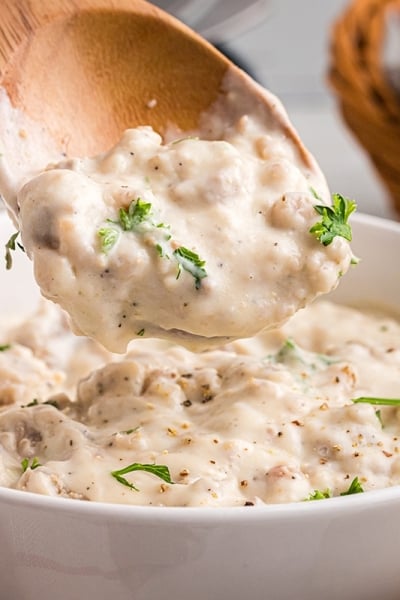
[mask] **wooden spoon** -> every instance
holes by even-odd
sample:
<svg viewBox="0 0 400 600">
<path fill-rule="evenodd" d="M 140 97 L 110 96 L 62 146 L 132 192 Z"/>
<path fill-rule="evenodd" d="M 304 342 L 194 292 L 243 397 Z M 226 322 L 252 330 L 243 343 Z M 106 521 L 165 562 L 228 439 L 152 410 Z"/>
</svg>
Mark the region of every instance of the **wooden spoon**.
<svg viewBox="0 0 400 600">
<path fill-rule="evenodd" d="M 0 114 L 0 151 L 11 157 L 7 166 L 8 172 L 19 162 L 19 169 L 35 155 L 35 144 L 39 144 L 37 131 L 33 132 L 33 123 L 39 124 L 43 138 L 54 140 L 55 146 L 66 155 L 91 155 L 107 149 L 117 140 L 125 128 L 148 124 L 161 133 L 172 123 L 183 131 L 193 130 L 198 124 L 199 117 L 216 99 L 223 90 L 223 81 L 228 71 L 235 73 L 241 86 L 263 106 L 273 126 L 281 128 L 285 136 L 291 138 L 305 168 L 313 169 L 315 165 L 273 97 L 265 92 L 210 44 L 174 18 L 144 0 L 2 0 L 0 7 L 0 86 L 4 91 L 0 104 L 7 98 L 12 107 L 28 118 L 19 130 L 19 144 L 10 148 L 10 136 L 18 137 L 6 123 L 11 119 Z M 0 193 L 11 196 L 14 183 L 7 186 L 3 177 L 0 181 Z M 25 139 L 33 136 L 34 142 L 29 153 L 24 152 Z"/>
</svg>

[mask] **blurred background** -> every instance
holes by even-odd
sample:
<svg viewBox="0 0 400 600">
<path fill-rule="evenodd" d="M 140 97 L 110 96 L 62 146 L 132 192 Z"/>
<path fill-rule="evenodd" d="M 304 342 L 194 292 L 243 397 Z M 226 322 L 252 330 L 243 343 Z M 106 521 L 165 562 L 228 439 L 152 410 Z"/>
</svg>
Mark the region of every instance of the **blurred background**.
<svg viewBox="0 0 400 600">
<path fill-rule="evenodd" d="M 332 25 L 348 4 L 347 0 L 154 0 L 155 4 L 174 14 L 219 47 L 263 85 L 279 96 L 286 108 L 292 121 L 304 142 L 317 159 L 327 178 L 330 187 L 333 192 L 339 192 L 356 200 L 360 211 L 386 217 L 394 217 L 386 190 L 374 170 L 367 155 L 347 128 L 339 113 L 334 95 L 327 82 L 326 77 L 329 61 L 329 43 Z"/>
</svg>

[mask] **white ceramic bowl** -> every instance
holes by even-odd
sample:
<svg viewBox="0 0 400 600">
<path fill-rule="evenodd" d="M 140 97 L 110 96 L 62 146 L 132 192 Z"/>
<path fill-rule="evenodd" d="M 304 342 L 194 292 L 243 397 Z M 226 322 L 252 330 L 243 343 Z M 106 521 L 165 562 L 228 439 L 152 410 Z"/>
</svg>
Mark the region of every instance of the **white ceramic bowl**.
<svg viewBox="0 0 400 600">
<path fill-rule="evenodd" d="M 400 600 L 400 486 L 389 489 L 322 501 L 260 507 L 224 508 L 151 508 L 87 503 L 68 499 L 57 499 L 0 488 L 0 600 L 342 600 Z M 400 282 L 398 262 L 400 255 L 400 224 L 360 215 L 354 219 L 354 251 L 363 260 L 342 282 L 334 296 L 341 301 L 385 302 L 400 307 Z M 2 314 L 31 309 L 37 295 L 33 288 L 29 263 L 18 255 L 12 273 L 0 268 Z M 0 243 L 9 237 L 3 220 L 0 224 Z"/>
</svg>

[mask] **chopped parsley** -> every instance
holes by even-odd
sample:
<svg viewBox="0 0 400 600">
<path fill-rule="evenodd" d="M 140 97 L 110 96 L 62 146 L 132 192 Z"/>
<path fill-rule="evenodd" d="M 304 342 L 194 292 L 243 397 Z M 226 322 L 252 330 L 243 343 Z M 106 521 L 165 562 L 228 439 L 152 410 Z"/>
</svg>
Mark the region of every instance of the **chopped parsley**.
<svg viewBox="0 0 400 600">
<path fill-rule="evenodd" d="M 139 330 L 136 335 L 142 337 L 144 336 L 145 330 L 144 328 L 143 328 Z"/>
<path fill-rule="evenodd" d="M 11 251 L 15 251 L 17 247 L 21 249 L 24 253 L 25 251 L 24 247 L 20 243 L 16 241 L 21 231 L 17 231 L 11 236 L 5 246 L 6 251 L 5 254 L 6 269 L 9 270 L 12 268 L 12 256 Z"/>
<path fill-rule="evenodd" d="M 101 239 L 101 248 L 104 253 L 108 254 L 112 248 L 113 248 L 117 241 L 119 236 L 119 233 L 117 229 L 113 227 L 104 227 L 97 232 Z"/>
<path fill-rule="evenodd" d="M 364 491 L 357 475 L 352 481 L 348 489 L 338 495 L 343 496 L 351 495 L 359 493 L 363 493 Z M 309 501 L 320 500 L 329 498 L 333 497 L 331 490 L 327 489 L 323 491 L 319 490 L 314 490 L 304 501 Z"/>
<path fill-rule="evenodd" d="M 306 501 L 310 501 L 317 500 L 326 499 L 332 497 L 331 490 L 327 489 L 323 491 L 318 490 L 314 490 L 306 499 Z"/>
<path fill-rule="evenodd" d="M 384 425 L 382 417 L 381 410 L 379 409 L 375 411 L 375 414 L 381 425 L 382 429 L 384 428 Z"/>
<path fill-rule="evenodd" d="M 311 185 L 310 188 L 309 187 L 311 193 L 315 199 L 321 201 L 322 203 L 322 198 L 315 189 Z"/>
<path fill-rule="evenodd" d="M 47 405 L 48 405 L 52 406 L 58 410 L 60 409 L 59 403 L 55 400 L 53 399 L 49 399 L 42 404 Z"/>
<path fill-rule="evenodd" d="M 9 350 L 11 348 L 11 344 L 2 344 L 4 345 L 0 345 L 0 352 L 3 352 Z"/>
<path fill-rule="evenodd" d="M 22 405 L 22 408 L 37 406 L 39 403 L 38 399 L 36 398 L 35 398 L 27 404 L 26 405 Z"/>
<path fill-rule="evenodd" d="M 128 481 L 124 476 L 125 475 L 134 471 L 144 471 L 152 474 L 158 477 L 167 483 L 171 484 L 175 483 L 171 479 L 169 469 L 167 466 L 163 465 L 149 464 L 133 463 L 126 467 L 119 470 L 112 471 L 111 474 L 117 481 L 133 490 L 140 491 L 137 487 Z"/>
<path fill-rule="evenodd" d="M 32 459 L 26 458 L 24 458 L 21 462 L 21 466 L 23 474 L 29 467 L 32 471 L 33 470 L 41 466 L 37 457 L 33 457 Z"/>
<path fill-rule="evenodd" d="M 183 269 L 190 273 L 195 278 L 195 288 L 198 289 L 201 287 L 201 280 L 207 276 L 206 270 L 204 269 L 205 261 L 201 259 L 196 253 L 182 246 L 180 246 L 172 253 L 178 262 L 179 266 L 178 268 L 177 279 L 179 278 L 182 269 Z"/>
<path fill-rule="evenodd" d="M 352 495 L 354 494 L 363 493 L 364 491 L 360 482 L 357 476 L 352 480 L 352 481 L 348 489 L 340 494 L 340 496 Z"/>
<path fill-rule="evenodd" d="M 364 403 L 373 405 L 388 406 L 396 406 L 400 407 L 400 399 L 392 398 L 386 398 L 366 397 L 360 397 L 352 400 L 352 402 L 356 404 L 359 403 Z"/>
<path fill-rule="evenodd" d="M 128 208 L 120 208 L 118 214 L 118 220 L 114 220 L 108 219 L 109 226 L 102 227 L 98 232 L 102 252 L 108 254 L 118 241 L 120 231 L 119 228 L 123 231 L 128 231 L 138 233 L 152 232 L 155 238 L 154 245 L 159 257 L 169 259 L 173 257 L 178 264 L 177 279 L 179 278 L 183 269 L 189 273 L 194 277 L 196 290 L 201 287 L 201 280 L 208 276 L 205 267 L 205 261 L 201 259 L 197 253 L 183 246 L 173 248 L 171 241 L 172 237 L 170 233 L 165 231 L 171 228 L 163 223 L 155 223 L 152 219 L 153 216 L 151 203 L 143 201 L 140 197 L 135 200 L 132 200 Z M 142 329 L 137 335 L 143 335 Z M 156 230 L 162 230 L 158 234 Z"/>
<path fill-rule="evenodd" d="M 351 214 L 357 209 L 357 204 L 353 201 L 337 193 L 332 195 L 332 205 L 314 205 L 315 211 L 323 218 L 310 228 L 310 233 L 316 237 L 325 247 L 331 244 L 334 238 L 338 236 L 342 237 L 349 241 L 352 241 L 352 232 L 348 220 Z M 314 196 L 320 199 L 314 190 L 311 190 Z"/>
<path fill-rule="evenodd" d="M 129 435 L 140 430 L 141 428 L 141 426 L 139 424 L 138 426 L 124 430 L 117 431 L 112 434 L 112 436 L 123 435 Z"/>
<path fill-rule="evenodd" d="M 119 219 L 118 223 L 124 231 L 137 231 L 143 223 L 150 220 L 152 206 L 151 203 L 145 202 L 140 198 L 132 201 L 127 209 L 123 208 L 119 208 Z"/>
<path fill-rule="evenodd" d="M 150 219 L 152 205 L 139 197 L 135 200 L 132 200 L 128 208 L 120 207 L 118 214 L 118 220 L 114 221 L 108 218 L 108 222 L 115 226 L 102 227 L 97 233 L 101 239 L 101 249 L 106 255 L 112 249 L 118 240 L 119 236 L 119 232 L 115 225 L 119 226 L 124 231 L 141 231 L 145 229 L 144 224 L 154 226 Z"/>
<path fill-rule="evenodd" d="M 287 338 L 277 353 L 273 355 L 270 355 L 266 358 L 276 363 L 284 364 L 294 369 L 298 369 L 299 368 L 310 373 L 320 369 L 323 369 L 337 361 L 330 356 L 319 353 L 310 352 L 303 349 L 291 338 Z"/>
</svg>

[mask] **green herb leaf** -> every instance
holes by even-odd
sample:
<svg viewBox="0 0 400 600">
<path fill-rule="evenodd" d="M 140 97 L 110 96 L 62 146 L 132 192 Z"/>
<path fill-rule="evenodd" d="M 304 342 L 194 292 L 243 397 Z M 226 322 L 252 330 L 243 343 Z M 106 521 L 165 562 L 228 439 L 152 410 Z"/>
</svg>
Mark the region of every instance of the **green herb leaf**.
<svg viewBox="0 0 400 600">
<path fill-rule="evenodd" d="M 47 405 L 48 405 L 52 406 L 58 410 L 60 410 L 60 406 L 58 402 L 57 401 L 53 399 L 49 399 L 42 404 Z"/>
<path fill-rule="evenodd" d="M 358 477 L 355 477 L 351 483 L 348 489 L 340 494 L 340 496 L 352 495 L 355 494 L 359 493 L 363 493 L 364 491 Z"/>
<path fill-rule="evenodd" d="M 400 399 L 388 398 L 365 397 L 358 397 L 360 398 L 352 399 L 352 402 L 356 404 L 359 403 L 364 403 L 373 405 L 390 406 L 399 406 L 400 408 Z"/>
<path fill-rule="evenodd" d="M 309 231 L 325 246 L 331 244 L 334 238 L 338 236 L 342 237 L 349 241 L 352 241 L 352 232 L 348 220 L 351 214 L 356 210 L 357 206 L 355 202 L 339 194 L 333 194 L 332 201 L 332 206 L 320 205 L 314 205 L 316 212 L 322 216 L 322 219 L 313 225 Z"/>
<path fill-rule="evenodd" d="M 332 497 L 331 490 L 327 489 L 323 491 L 317 490 L 315 490 L 304 500 L 309 501 L 320 500 L 330 498 Z"/>
<path fill-rule="evenodd" d="M 41 466 L 37 457 L 33 457 L 32 459 L 26 458 L 24 458 L 21 462 L 22 473 L 23 472 L 25 472 L 29 467 L 32 471 L 33 470 Z"/>
<path fill-rule="evenodd" d="M 112 436 L 123 435 L 129 435 L 133 433 L 137 432 L 142 428 L 141 425 L 138 425 L 138 426 L 124 430 L 117 431 L 112 434 Z"/>
<path fill-rule="evenodd" d="M 108 222 L 115 226 L 104 227 L 97 231 L 101 239 L 101 249 L 106 254 L 112 249 L 118 240 L 119 234 L 118 228 L 115 227 L 116 225 L 124 231 L 140 231 L 144 223 L 148 223 L 155 227 L 159 227 L 149 221 L 152 205 L 143 201 L 141 198 L 133 199 L 128 208 L 120 207 L 118 214 L 119 218 L 115 221 L 108 219 Z M 163 223 L 158 226 L 163 227 Z"/>
<path fill-rule="evenodd" d="M 151 203 L 144 202 L 140 197 L 131 202 L 128 208 L 120 208 L 118 213 L 119 217 L 118 221 L 108 220 L 115 227 L 104 227 L 97 232 L 101 238 L 101 245 L 103 252 L 108 253 L 115 244 L 118 238 L 118 231 L 114 225 L 120 226 L 123 231 L 133 231 L 137 233 L 143 233 L 153 229 L 153 232 L 159 229 L 169 229 L 169 226 L 161 222 L 157 224 L 151 220 L 152 212 L 152 207 Z M 171 233 L 162 232 L 160 241 L 155 242 L 155 248 L 159 257 L 170 259 L 169 250 L 178 263 L 177 280 L 183 269 L 188 272 L 194 277 L 196 290 L 201 287 L 201 280 L 207 276 L 207 272 L 204 268 L 205 262 L 194 252 L 183 246 L 178 247 L 173 252 L 170 244 L 166 245 L 171 239 Z M 143 335 L 144 331 L 142 330 L 136 335 Z"/>
<path fill-rule="evenodd" d="M 294 340 L 290 338 L 287 338 L 277 353 L 273 355 L 269 355 L 267 358 L 273 362 L 284 364 L 291 367 L 293 369 L 300 368 L 309 372 L 313 372 L 320 369 L 323 369 L 336 362 L 336 360 L 327 355 L 307 351 L 298 346 Z"/>
<path fill-rule="evenodd" d="M 206 270 L 204 269 L 205 261 L 201 259 L 196 253 L 180 245 L 173 253 L 179 264 L 179 268 L 177 278 L 179 278 L 181 269 L 182 268 L 188 272 L 194 277 L 195 281 L 195 288 L 198 289 L 201 287 L 201 280 L 207 276 Z"/>
<path fill-rule="evenodd" d="M 123 230 L 128 231 L 135 231 L 141 224 L 149 219 L 151 212 L 152 205 L 143 201 L 141 198 L 137 198 L 137 200 L 133 200 L 129 205 L 128 209 L 120 208 L 119 213 L 119 223 Z"/>
<path fill-rule="evenodd" d="M 344 496 L 351 495 L 359 493 L 363 493 L 364 491 L 358 477 L 355 477 L 351 483 L 348 489 L 340 494 L 340 496 Z M 307 501 L 320 500 L 330 498 L 332 497 L 332 492 L 328 489 L 323 491 L 319 490 L 315 490 L 304 500 Z"/>
<path fill-rule="evenodd" d="M 323 199 L 322 198 L 312 186 L 309 187 L 311 193 L 315 199 L 321 201 L 322 203 Z"/>
<path fill-rule="evenodd" d="M 4 345 L 0 345 L 0 352 L 3 352 L 11 348 L 11 344 L 2 344 Z"/>
<path fill-rule="evenodd" d="M 38 399 L 34 398 L 32 401 L 22 407 L 26 408 L 24 407 L 30 407 L 37 406 L 39 404 Z"/>
<path fill-rule="evenodd" d="M 12 256 L 11 251 L 15 251 L 17 246 L 24 252 L 26 252 L 24 248 L 21 244 L 16 241 L 20 233 L 20 231 L 18 231 L 13 234 L 5 245 L 5 249 L 6 249 L 5 255 L 6 269 L 9 270 L 12 268 Z"/>
<path fill-rule="evenodd" d="M 167 483 L 171 484 L 175 483 L 171 479 L 169 469 L 167 466 L 163 465 L 149 464 L 133 463 L 122 469 L 111 472 L 111 475 L 118 481 L 122 484 L 136 491 L 139 491 L 139 489 L 131 483 L 123 476 L 134 471 L 144 471 L 152 474 L 158 477 Z"/>
<path fill-rule="evenodd" d="M 136 335 L 142 337 L 144 336 L 145 330 L 144 328 L 143 328 L 139 330 Z"/>
<path fill-rule="evenodd" d="M 375 414 L 381 425 L 382 429 L 384 428 L 384 424 L 382 418 L 381 410 L 379 409 L 375 411 Z"/>
<path fill-rule="evenodd" d="M 114 246 L 118 240 L 119 234 L 118 230 L 112 227 L 104 227 L 97 232 L 101 239 L 101 250 L 107 255 Z"/>
</svg>

